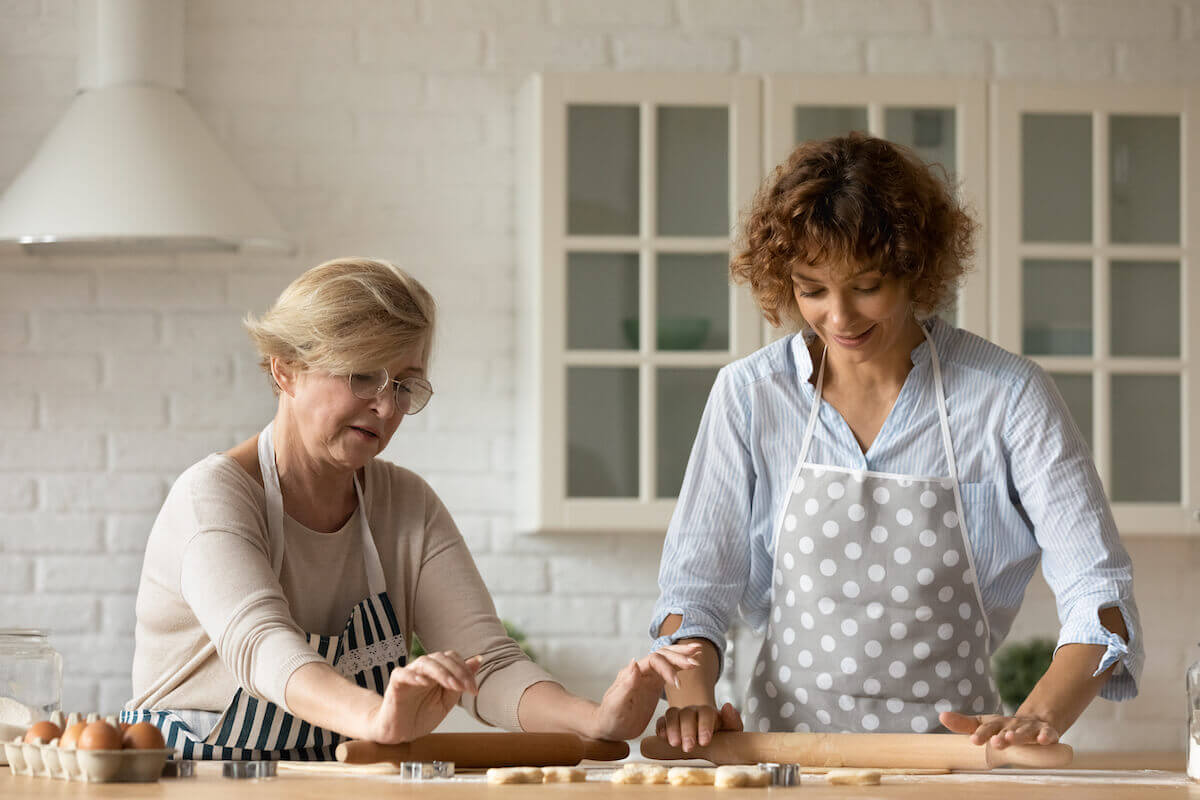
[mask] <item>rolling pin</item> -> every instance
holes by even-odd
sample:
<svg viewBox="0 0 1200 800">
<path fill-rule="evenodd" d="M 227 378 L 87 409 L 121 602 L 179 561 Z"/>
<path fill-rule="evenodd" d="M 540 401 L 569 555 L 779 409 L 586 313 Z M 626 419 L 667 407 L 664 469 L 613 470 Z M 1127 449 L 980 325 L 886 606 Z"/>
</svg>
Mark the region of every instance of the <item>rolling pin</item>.
<svg viewBox="0 0 1200 800">
<path fill-rule="evenodd" d="M 401 744 L 389 745 L 360 740 L 347 741 L 337 746 L 336 755 L 338 762 L 354 764 L 415 761 L 451 761 L 460 769 L 518 766 L 572 766 L 583 760 L 614 761 L 626 757 L 630 751 L 627 743 L 586 739 L 570 734 L 542 733 L 434 733 Z"/>
<path fill-rule="evenodd" d="M 817 767 L 932 768 L 959 770 L 986 770 L 1001 766 L 1047 769 L 1065 767 L 1073 758 L 1073 749 L 1066 744 L 1040 745 L 1013 745 L 1003 749 L 994 749 L 989 745 L 973 745 L 967 736 L 952 734 L 859 734 L 719 732 L 714 734 L 711 743 L 686 753 L 656 736 L 642 739 L 641 754 L 648 758 L 661 760 L 701 758 L 719 765 L 769 762 L 792 763 Z"/>
</svg>

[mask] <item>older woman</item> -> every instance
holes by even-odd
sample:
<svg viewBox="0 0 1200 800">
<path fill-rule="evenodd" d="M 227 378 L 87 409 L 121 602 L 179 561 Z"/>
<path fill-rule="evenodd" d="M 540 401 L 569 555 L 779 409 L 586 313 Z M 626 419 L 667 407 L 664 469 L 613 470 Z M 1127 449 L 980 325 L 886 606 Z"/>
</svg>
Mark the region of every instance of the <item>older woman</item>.
<svg viewBox="0 0 1200 800">
<path fill-rule="evenodd" d="M 685 647 L 668 648 L 624 668 L 599 705 L 572 695 L 528 659 L 506 634 L 464 541 L 442 502 L 420 476 L 378 458 L 406 415 L 420 412 L 434 393 L 426 377 L 434 329 L 434 301 L 418 282 L 388 262 L 343 258 L 312 268 L 291 284 L 262 318 L 246 320 L 279 401 L 275 418 L 259 435 L 196 463 L 176 480 L 151 530 L 139 589 L 133 676 L 134 697 L 121 717 L 125 722 L 151 720 L 186 759 L 329 758 L 342 736 L 398 743 L 430 732 L 457 702 L 488 724 L 516 730 L 565 731 L 608 740 L 635 737 L 649 721 L 664 684 L 693 663 Z M 429 652 L 409 663 L 406 656 L 415 633 Z"/>
<path fill-rule="evenodd" d="M 715 709 L 714 690 L 727 629 L 738 605 L 750 623 L 767 629 L 744 706 L 750 730 L 892 732 L 947 730 L 971 735 L 975 744 L 1054 743 L 1097 694 L 1116 700 L 1134 697 L 1143 659 L 1130 567 L 1086 445 L 1049 376 L 1037 365 L 944 322 L 934 313 L 950 301 L 970 258 L 973 224 L 944 180 L 908 151 L 880 139 L 858 134 L 802 144 L 761 191 L 747 220 L 744 245 L 732 264 L 733 276 L 749 285 L 768 320 L 804 329 L 722 369 L 711 392 L 667 537 L 660 573 L 661 594 L 650 628 L 658 643 L 702 642 L 701 666 L 666 691 L 672 706 L 657 727 L 673 744 L 688 750 L 720 728 L 740 729 L 744 721 L 732 706 Z M 990 673 L 990 656 L 1005 638 L 1039 558 L 1057 601 L 1062 625 L 1053 664 L 1021 707 L 1005 715 Z"/>
</svg>

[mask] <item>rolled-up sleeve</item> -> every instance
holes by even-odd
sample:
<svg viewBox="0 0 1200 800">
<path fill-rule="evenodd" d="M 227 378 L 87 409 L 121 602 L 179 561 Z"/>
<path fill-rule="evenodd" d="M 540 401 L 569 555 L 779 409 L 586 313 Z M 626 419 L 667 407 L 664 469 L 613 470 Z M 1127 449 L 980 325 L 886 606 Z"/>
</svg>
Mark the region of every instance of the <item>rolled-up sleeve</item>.
<svg viewBox="0 0 1200 800">
<path fill-rule="evenodd" d="M 1114 701 L 1136 697 L 1144 656 L 1141 625 L 1133 595 L 1131 559 L 1121 543 L 1109 505 L 1091 455 L 1062 398 L 1049 376 L 1039 367 L 1031 364 L 1028 379 L 1018 386 L 1005 427 L 1004 443 L 1009 459 L 1011 484 L 1030 522 L 1042 554 L 1043 573 L 1056 598 L 1061 627 L 1057 647 L 1072 643 L 1103 645 L 1106 649 L 1096 672 L 1097 676 L 1117 662 L 1113 675 L 1101 690 L 1101 696 Z M 1098 612 L 1111 606 L 1120 609 L 1130 638 L 1127 642 L 1101 625 Z"/>
<path fill-rule="evenodd" d="M 655 649 L 685 638 L 702 638 L 713 642 L 722 661 L 728 627 L 747 585 L 750 568 L 750 542 L 751 508 L 755 482 L 754 463 L 748 443 L 749 417 L 747 401 L 726 367 L 719 372 L 701 419 L 677 503 L 666 536 L 659 575 L 660 596 L 655 606 L 649 632 Z M 669 614 L 681 615 L 682 623 L 674 633 L 664 636 L 657 635 L 664 620 Z"/>
</svg>

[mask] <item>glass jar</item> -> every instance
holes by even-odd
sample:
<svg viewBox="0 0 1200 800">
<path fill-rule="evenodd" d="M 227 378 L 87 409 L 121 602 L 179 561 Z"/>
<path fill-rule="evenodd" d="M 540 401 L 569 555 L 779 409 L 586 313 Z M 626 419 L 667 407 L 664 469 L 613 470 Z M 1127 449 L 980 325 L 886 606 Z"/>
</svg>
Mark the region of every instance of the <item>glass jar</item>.
<svg viewBox="0 0 1200 800">
<path fill-rule="evenodd" d="M 60 710 L 62 683 L 62 656 L 48 643 L 46 632 L 26 629 L 0 629 L 0 723 L 11 726 L 28 727 L 32 722 L 47 718 L 53 711 Z"/>
<path fill-rule="evenodd" d="M 1200 661 L 1195 661 L 1187 671 L 1186 681 L 1188 698 L 1188 732 L 1187 773 L 1191 779 L 1200 781 Z"/>
</svg>

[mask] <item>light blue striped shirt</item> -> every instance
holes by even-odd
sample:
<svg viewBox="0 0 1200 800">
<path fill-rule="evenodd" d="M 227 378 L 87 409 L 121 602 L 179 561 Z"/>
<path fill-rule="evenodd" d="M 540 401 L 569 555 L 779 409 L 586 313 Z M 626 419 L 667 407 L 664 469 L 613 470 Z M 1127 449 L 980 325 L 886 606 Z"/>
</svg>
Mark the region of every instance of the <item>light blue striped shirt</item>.
<svg viewBox="0 0 1200 800">
<path fill-rule="evenodd" d="M 1092 456 L 1050 377 L 1035 363 L 933 317 L 927 326 L 938 350 L 968 532 L 995 651 L 1007 635 L 1040 557 L 1046 579 L 1056 598 L 1061 627 L 1058 644 L 1085 643 L 1107 646 L 1100 670 L 1120 661 L 1100 695 L 1114 701 L 1135 697 L 1144 657 L 1141 627 L 1132 592 L 1132 563 L 1120 540 Z M 815 392 L 809 380 L 814 366 L 801 335 L 778 341 L 722 369 L 710 393 L 666 538 L 659 575 L 660 593 L 649 632 L 653 639 L 667 614 L 681 614 L 684 622 L 672 636 L 655 638 L 655 648 L 684 637 L 710 639 L 722 654 L 727 630 L 737 608 L 750 625 L 761 630 L 767 619 L 774 548 L 774 522 L 794 467 Z M 855 469 L 919 475 L 949 475 L 938 417 L 929 346 L 924 342 L 912 352 L 913 367 L 885 423 L 865 456 L 842 416 L 828 403 L 821 404 L 808 461 Z M 1121 609 L 1131 637 L 1128 644 L 1099 624 L 1098 610 L 1112 605 Z"/>
</svg>

